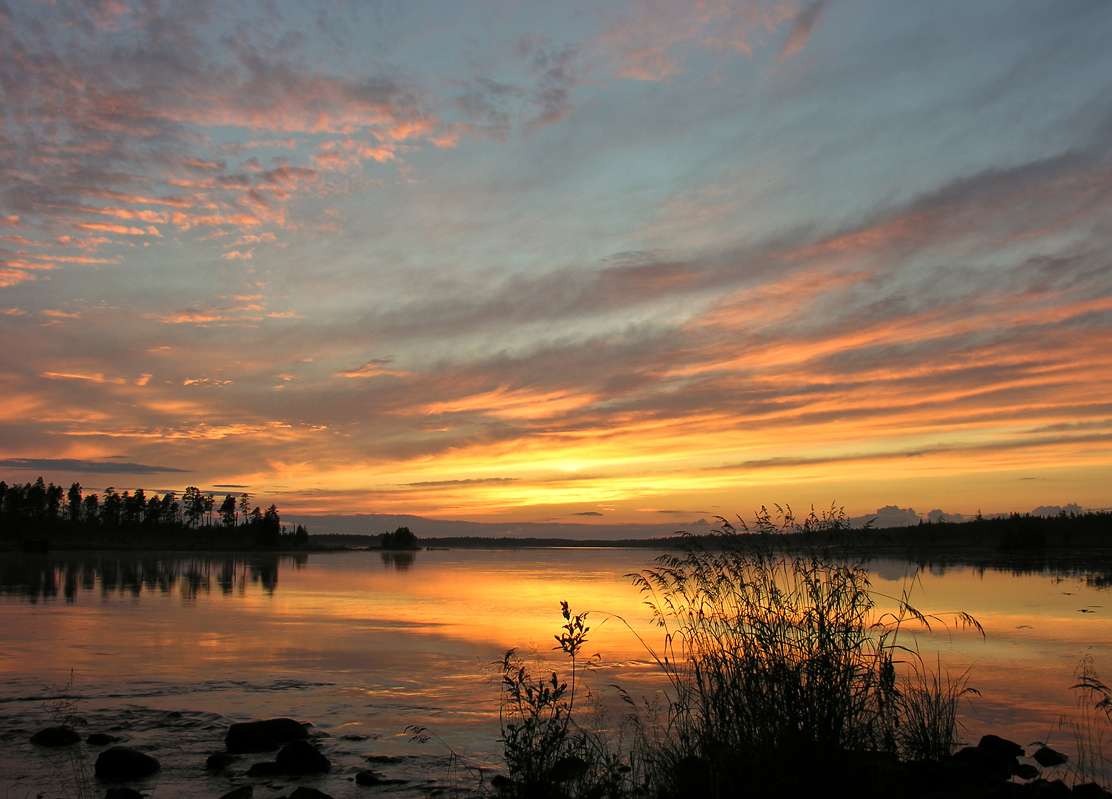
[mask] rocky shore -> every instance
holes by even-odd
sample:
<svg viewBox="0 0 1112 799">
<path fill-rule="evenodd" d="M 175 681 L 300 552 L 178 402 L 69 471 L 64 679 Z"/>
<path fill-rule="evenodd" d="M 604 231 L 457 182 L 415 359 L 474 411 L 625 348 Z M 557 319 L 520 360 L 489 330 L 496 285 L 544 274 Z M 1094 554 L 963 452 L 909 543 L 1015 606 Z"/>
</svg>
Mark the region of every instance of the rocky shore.
<svg viewBox="0 0 1112 799">
<path fill-rule="evenodd" d="M 328 735 L 316 731 L 312 724 L 284 717 L 231 724 L 224 737 L 223 748 L 212 752 L 203 763 L 197 763 L 198 772 L 227 775 L 229 790 L 218 795 L 220 799 L 252 799 L 258 786 L 265 786 L 270 794 L 276 787 L 275 778 L 291 781 L 328 775 L 334 767 L 317 743 Z M 89 755 L 95 754 L 95 796 L 103 790 L 104 799 L 144 799 L 150 782 L 162 769 L 157 758 L 137 748 L 119 744 L 120 737 L 95 732 L 84 737 L 69 725 L 56 725 L 41 729 L 31 736 L 30 743 L 45 750 L 72 750 L 75 755 L 84 746 Z M 336 781 L 351 782 L 359 786 L 406 785 L 410 780 L 392 777 L 367 767 L 350 775 L 336 775 Z M 334 799 L 323 789 L 307 785 L 289 786 L 288 799 Z M 395 765 L 401 758 L 367 755 L 367 763 Z M 272 755 L 273 759 L 258 759 L 258 755 Z"/>
<path fill-rule="evenodd" d="M 1029 797 L 1036 799 L 1112 799 L 1112 794 L 1096 783 L 1062 779 L 1071 775 L 1068 756 L 1043 745 L 1029 753 L 1019 744 L 988 734 L 975 746 L 966 746 L 943 761 L 902 762 L 891 756 L 874 753 L 850 753 L 839 767 L 816 775 L 815 789 L 825 796 L 979 799 L 994 797 Z M 368 768 L 345 774 L 330 774 L 334 766 L 319 745 L 328 735 L 316 731 L 312 724 L 285 717 L 230 724 L 226 731 L 222 748 L 214 749 L 204 762 L 197 762 L 197 772 L 226 777 L 228 791 L 214 795 L 212 799 L 252 799 L 260 787 L 270 796 L 275 790 L 288 790 L 287 799 L 335 799 L 327 790 L 351 792 L 351 783 L 360 788 L 410 785 L 420 795 L 437 793 L 433 785 L 411 785 L 411 780 Z M 150 794 L 150 783 L 162 766 L 151 754 L 120 743 L 121 738 L 101 732 L 83 736 L 70 726 L 58 725 L 39 729 L 29 740 L 36 747 L 57 751 L 86 746 L 89 754 L 96 754 L 94 795 L 109 799 L 142 799 Z M 513 783 L 502 775 L 487 782 L 483 792 L 494 797 L 513 792 Z M 694 763 L 689 783 L 692 798 L 707 796 L 711 786 L 702 785 Z M 381 767 L 397 766 L 401 758 L 367 755 L 366 762 Z M 278 785 L 275 780 L 295 783 L 307 780 L 315 785 Z"/>
</svg>

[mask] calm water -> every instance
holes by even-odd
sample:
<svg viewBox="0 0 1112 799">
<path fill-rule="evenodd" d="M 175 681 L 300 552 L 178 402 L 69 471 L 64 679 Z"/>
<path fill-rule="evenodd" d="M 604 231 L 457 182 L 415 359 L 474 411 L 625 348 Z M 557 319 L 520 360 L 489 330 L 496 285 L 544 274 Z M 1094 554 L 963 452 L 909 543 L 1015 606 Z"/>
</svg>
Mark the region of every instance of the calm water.
<svg viewBox="0 0 1112 799">
<path fill-rule="evenodd" d="M 588 651 L 599 656 L 591 681 L 603 694 L 615 682 L 636 696 L 652 697 L 660 686 L 659 674 L 629 628 L 609 615 L 620 615 L 651 644 L 660 639 L 626 574 L 646 568 L 655 553 L 639 550 L 566 549 L 511 551 L 425 551 L 393 559 L 370 551 L 290 557 L 152 554 L 0 555 L 0 798 L 76 795 L 70 755 L 36 749 L 26 739 L 49 720 L 43 704 L 70 680 L 88 731 L 110 732 L 159 757 L 164 770 L 143 788 L 158 797 L 211 797 L 243 783 L 250 756 L 223 775 L 204 772 L 206 755 L 219 750 L 229 722 L 286 715 L 314 723 L 321 748 L 335 763 L 330 775 L 299 780 L 340 798 L 369 795 L 351 781 L 357 771 L 368 767 L 412 781 L 391 795 L 420 796 L 448 781 L 447 746 L 475 761 L 497 767 L 497 683 L 492 665 L 510 646 L 536 658 L 548 658 L 561 622 L 559 600 L 569 600 L 574 612 L 591 611 Z M 882 560 L 872 563 L 873 586 L 878 598 L 910 590 L 913 603 L 928 612 L 967 611 L 983 625 L 986 635 L 941 629 L 916 636 L 923 657 L 959 673 L 971 665 L 970 683 L 982 693 L 962 710 L 968 740 L 990 731 L 1021 741 L 1047 740 L 1069 750 L 1068 736 L 1056 729 L 1059 717 L 1074 711 L 1073 672 L 1082 654 L 1091 653 L 1103 677 L 1112 677 L 1112 605 L 1106 583 L 1083 569 L 1021 573 L 957 566 L 919 571 L 908 563 Z M 255 783 L 258 799 L 288 794 L 290 781 Z M 443 743 L 412 744 L 406 726 L 425 725 Z M 85 748 L 89 770 L 98 749 Z M 367 756 L 397 760 L 368 763 Z"/>
</svg>

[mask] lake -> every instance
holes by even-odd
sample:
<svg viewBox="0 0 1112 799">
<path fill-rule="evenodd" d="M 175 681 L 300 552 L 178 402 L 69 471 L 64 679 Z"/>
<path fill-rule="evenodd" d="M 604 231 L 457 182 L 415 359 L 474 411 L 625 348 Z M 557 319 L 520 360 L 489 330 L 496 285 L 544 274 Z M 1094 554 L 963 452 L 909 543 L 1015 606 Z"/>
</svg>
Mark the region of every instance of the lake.
<svg viewBox="0 0 1112 799">
<path fill-rule="evenodd" d="M 160 797 L 216 797 L 242 782 L 246 764 L 268 756 L 248 756 L 224 775 L 204 771 L 205 757 L 220 749 L 230 722 L 284 715 L 314 723 L 333 772 L 296 782 L 325 790 L 337 799 L 375 794 L 353 783 L 354 773 L 368 767 L 411 782 L 389 791 L 396 796 L 422 796 L 460 775 L 449 767 L 449 748 L 473 763 L 498 767 L 498 682 L 494 665 L 511 646 L 531 660 L 551 659 L 563 678 L 568 665 L 555 659 L 553 636 L 562 624 L 559 601 L 568 600 L 574 613 L 590 611 L 587 653 L 598 655 L 588 679 L 605 707 L 616 707 L 611 684 L 619 684 L 637 699 L 659 697 L 661 675 L 636 634 L 658 647 L 661 636 L 627 575 L 652 565 L 650 549 L 552 549 L 423 551 L 396 555 L 366 551 L 286 555 L 149 553 L 0 554 L 0 798 L 77 795 L 71 753 L 34 748 L 26 739 L 49 721 L 48 700 L 65 692 L 89 722 L 82 732 L 108 732 L 159 757 L 164 770 L 142 788 Z M 1057 721 L 1075 711 L 1074 670 L 1087 653 L 1105 678 L 1112 677 L 1112 613 L 1106 572 L 1070 567 L 915 566 L 903 560 L 877 559 L 870 564 L 874 594 L 882 610 L 907 589 L 914 605 L 927 612 L 965 611 L 977 618 L 986 633 L 941 627 L 914 636 L 923 659 L 958 674 L 970 667 L 969 684 L 980 691 L 961 711 L 966 741 L 992 731 L 1026 745 L 1039 739 L 1068 752 L 1073 742 Z M 273 779 L 256 784 L 255 799 L 287 795 L 293 782 Z M 410 725 L 422 725 L 438 738 L 425 744 L 411 742 Z M 89 771 L 98 749 L 82 746 Z"/>
</svg>

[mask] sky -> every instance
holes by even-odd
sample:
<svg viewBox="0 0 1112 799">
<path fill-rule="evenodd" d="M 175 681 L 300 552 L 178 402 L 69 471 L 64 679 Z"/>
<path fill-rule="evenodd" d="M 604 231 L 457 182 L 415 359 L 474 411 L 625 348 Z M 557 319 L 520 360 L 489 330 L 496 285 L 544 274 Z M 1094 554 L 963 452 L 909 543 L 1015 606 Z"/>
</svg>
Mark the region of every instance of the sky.
<svg viewBox="0 0 1112 799">
<path fill-rule="evenodd" d="M 678 524 L 779 503 L 867 514 L 882 506 L 960 513 L 1027 511 L 1041 505 L 1112 507 L 1112 4 L 1105 2 L 905 2 L 682 0 L 209 2 L 0 0 L 0 477 L 103 488 L 244 492 L 295 514 L 397 514 L 498 523 Z"/>
</svg>

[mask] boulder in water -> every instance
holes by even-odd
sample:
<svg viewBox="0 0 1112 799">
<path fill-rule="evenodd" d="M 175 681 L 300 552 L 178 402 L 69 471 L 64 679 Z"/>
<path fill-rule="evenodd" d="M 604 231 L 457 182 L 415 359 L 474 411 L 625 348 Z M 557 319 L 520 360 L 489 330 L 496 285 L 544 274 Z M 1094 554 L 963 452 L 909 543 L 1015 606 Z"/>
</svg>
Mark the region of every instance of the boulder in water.
<svg viewBox="0 0 1112 799">
<path fill-rule="evenodd" d="M 221 771 L 235 762 L 235 758 L 231 754 L 224 752 L 211 754 L 206 760 L 206 769 L 212 771 Z"/>
<path fill-rule="evenodd" d="M 91 746 L 103 746 L 118 742 L 122 740 L 120 737 L 106 734 L 104 733 L 92 733 L 86 739 L 86 743 Z"/>
<path fill-rule="evenodd" d="M 356 774 L 355 781 L 358 785 L 365 786 L 370 786 L 399 785 L 407 783 L 407 780 L 401 779 L 390 779 L 372 770 L 363 770 Z"/>
<path fill-rule="evenodd" d="M 30 738 L 30 742 L 39 746 L 52 747 L 65 746 L 80 742 L 80 735 L 71 727 L 64 725 L 59 725 L 45 728 L 37 732 Z"/>
<path fill-rule="evenodd" d="M 277 762 L 271 761 L 263 761 L 251 765 L 247 772 L 247 777 L 264 777 L 277 776 L 283 773 L 281 768 Z"/>
<path fill-rule="evenodd" d="M 146 777 L 160 770 L 161 766 L 158 760 L 151 756 L 132 748 L 123 746 L 113 746 L 100 753 L 95 764 L 95 774 L 97 778 L 108 781 L 126 782 Z"/>
<path fill-rule="evenodd" d="M 1041 767 L 1048 768 L 1065 764 L 1069 760 L 1068 756 L 1046 746 L 1041 746 L 1032 756 Z"/>
<path fill-rule="evenodd" d="M 309 736 L 302 724 L 286 717 L 240 723 L 233 723 L 226 734 L 225 744 L 228 751 L 237 754 L 277 751 L 283 744 L 305 739 Z"/>
<path fill-rule="evenodd" d="M 328 772 L 331 768 L 331 762 L 308 741 L 301 740 L 292 742 L 281 749 L 278 754 L 276 760 L 278 765 L 285 774 L 312 774 Z"/>
</svg>

